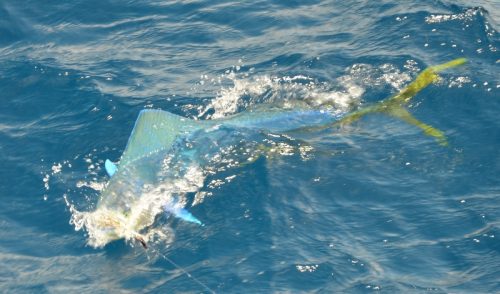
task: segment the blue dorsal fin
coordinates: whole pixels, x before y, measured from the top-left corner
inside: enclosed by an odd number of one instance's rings
[[[111,178],[116,172],[117,170],[117,168],[116,164],[112,162],[108,159],[106,159],[105,163],[105,167],[106,171]]]

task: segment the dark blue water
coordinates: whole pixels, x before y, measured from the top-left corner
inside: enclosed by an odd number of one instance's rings
[[[182,1],[23,1],[5,0],[0,3],[0,239],[0,288],[2,293],[183,293],[216,292],[220,293],[375,292],[491,293],[500,291],[500,116],[498,32],[500,6],[494,1]],[[262,104],[297,99],[328,102],[343,110],[379,101],[403,88],[422,68],[460,57],[467,57],[468,65],[444,72],[441,80],[417,95],[409,107],[412,115],[446,133],[450,145],[444,148],[412,126],[382,115],[370,115],[350,126],[308,133],[299,139],[260,133],[246,139],[253,148],[261,142],[284,149],[244,165],[208,173],[198,193],[187,193],[192,212],[206,224],[205,228],[162,216],[156,225],[166,232],[148,251],[139,246],[119,240],[99,249],[88,247],[85,232],[70,225],[70,204],[82,211],[92,211],[107,177],[103,167],[105,158],[118,161],[140,109],[157,108],[200,120],[222,117]]]

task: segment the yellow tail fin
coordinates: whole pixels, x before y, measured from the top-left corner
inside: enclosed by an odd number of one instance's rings
[[[447,141],[443,132],[418,120],[410,114],[405,107],[415,95],[430,84],[438,79],[437,73],[446,69],[455,67],[464,64],[467,60],[464,58],[459,58],[449,62],[430,67],[421,72],[414,81],[397,94],[381,101],[376,104],[359,110],[348,115],[334,125],[345,125],[356,121],[368,113],[378,112],[387,114],[400,119],[408,123],[419,127],[427,135],[435,138],[440,145],[447,146]]]

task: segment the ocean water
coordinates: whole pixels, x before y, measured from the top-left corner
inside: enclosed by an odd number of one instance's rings
[[[500,121],[499,39],[500,5],[497,1],[216,1],[112,0],[90,1],[24,1],[4,0],[0,2],[0,236],[0,292],[5,293],[247,293],[500,293]],[[445,148],[413,126],[381,114],[368,115],[352,125],[311,132],[295,137],[271,133],[238,132],[239,143],[222,141],[210,149],[213,159],[184,180],[201,183],[192,187],[178,185],[187,208],[204,223],[203,227],[160,214],[154,225],[158,233],[145,251],[136,241],[117,240],[97,249],[88,244],[88,231],[70,222],[75,211],[93,211],[109,178],[104,169],[104,160],[118,161],[141,109],[160,109],[198,120],[216,119],[262,106],[303,99],[331,106],[345,113],[395,94],[427,67],[461,57],[469,59],[467,65],[444,71],[439,81],[416,95],[408,108],[416,118],[445,132],[449,143]],[[264,144],[270,152],[251,153]],[[244,165],[249,152],[257,157]]]

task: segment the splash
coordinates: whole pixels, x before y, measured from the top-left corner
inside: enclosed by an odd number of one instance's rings
[[[42,180],[43,184],[46,194],[43,195],[43,198],[46,202],[48,199],[48,193],[50,189],[51,181],[54,177],[56,177],[60,175],[63,169],[63,167],[70,168],[73,166],[66,160],[65,161],[57,163],[55,163],[50,167],[50,171],[46,172],[42,172],[41,175],[43,176]],[[44,162],[43,158],[41,161]]]
[[[215,78],[211,78],[206,75],[202,75],[200,84],[205,85],[207,80],[213,84],[218,84],[221,88],[207,106],[201,108],[197,116],[198,118],[217,119],[240,112],[261,104],[280,104],[285,107],[291,102],[303,101],[313,107],[327,107],[335,111],[342,113],[348,112],[361,103],[361,98],[366,90],[389,85],[396,90],[400,90],[404,84],[411,80],[410,74],[401,72],[397,67],[391,64],[383,64],[377,67],[359,62],[345,69],[345,74],[332,81],[323,81],[304,75],[287,76],[253,75],[254,69],[252,68],[247,72],[240,72],[240,67],[236,66],[231,70]],[[417,62],[408,59],[404,67],[411,72],[418,72]]]
[[[296,269],[300,272],[302,273],[307,272],[311,273],[316,271],[319,266],[320,265],[315,264],[313,265],[296,265]]]
[[[470,8],[461,13],[455,14],[433,14],[425,18],[425,22],[429,24],[446,22],[451,21],[459,20],[460,21],[472,21],[473,19],[477,14],[480,9],[478,8]]]
[[[202,169],[198,166],[194,165],[189,165],[183,172],[174,176],[167,169],[175,169],[179,166],[165,166],[163,170],[157,176],[164,179],[157,184],[141,188],[140,195],[135,195],[134,200],[127,203],[128,211],[125,216],[105,207],[96,210],[92,212],[84,212],[80,211],[65,197],[66,203],[71,213],[70,223],[74,226],[76,231],[85,230],[87,233],[88,245],[97,248],[102,247],[114,239],[118,236],[122,237],[131,244],[139,237],[148,243],[156,238],[164,241],[173,240],[172,231],[166,232],[164,228],[160,227],[152,227],[157,217],[163,214],[163,207],[167,205],[171,206],[176,205],[183,207],[187,205],[188,200],[187,194],[199,191],[203,186],[205,176]],[[115,231],[117,227],[120,231]]]

